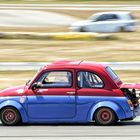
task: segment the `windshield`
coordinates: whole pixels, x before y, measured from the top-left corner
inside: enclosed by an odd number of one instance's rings
[[[96,21],[96,19],[100,16],[98,15],[93,15],[89,17],[88,20]]]
[[[28,85],[33,82],[34,79],[38,74],[42,68],[42,66],[37,72],[32,79],[33,80],[28,80],[26,84],[27,85]]]
[[[129,18],[132,20],[135,20],[135,17],[131,14],[129,14]]]
[[[113,80],[115,80],[119,79],[119,78],[115,72],[108,66],[107,65],[106,70],[107,72]]]

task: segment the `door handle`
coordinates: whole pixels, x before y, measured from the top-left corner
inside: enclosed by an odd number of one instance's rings
[[[47,89],[39,89],[35,91],[38,93],[47,92],[49,90]]]
[[[74,92],[65,92],[70,95],[74,95],[76,93]]]

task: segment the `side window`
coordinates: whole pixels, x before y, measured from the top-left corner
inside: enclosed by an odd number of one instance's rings
[[[105,18],[107,18],[105,14],[100,16],[95,20],[98,21],[103,21],[107,19]]]
[[[98,17],[96,21],[106,21],[111,20],[109,21],[114,20],[118,20],[119,19],[117,15],[113,14],[103,14],[105,15],[100,15],[102,16]]]
[[[44,87],[54,87],[52,88],[59,87],[71,87],[72,85],[72,73],[69,71],[49,71],[51,72],[47,72],[42,75],[38,80],[38,82],[40,82],[43,86]]]
[[[84,71],[80,71],[80,73],[79,71],[77,75],[78,87],[83,88],[103,88],[104,84],[102,80],[101,80],[99,76],[93,73]]]
[[[120,18],[115,14],[111,14],[108,16],[108,20],[118,20]]]

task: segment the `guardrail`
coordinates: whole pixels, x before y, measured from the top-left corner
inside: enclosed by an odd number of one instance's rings
[[[26,71],[33,70],[37,70],[42,66],[45,64],[49,64],[50,63],[40,62],[0,62],[0,71],[21,71],[28,70]],[[104,64],[105,64],[111,67],[112,69],[117,70],[140,70],[140,63],[139,61],[137,62],[98,62]]]

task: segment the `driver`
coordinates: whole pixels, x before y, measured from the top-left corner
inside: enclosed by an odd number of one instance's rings
[[[48,84],[49,82],[49,80],[46,76],[43,80],[42,84]]]

